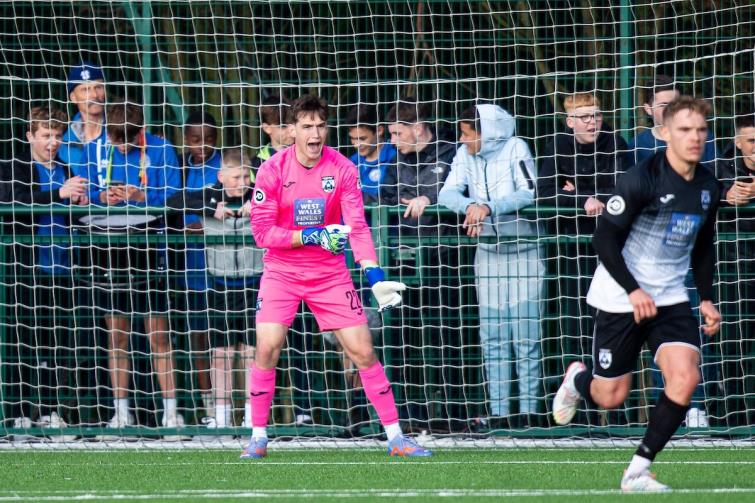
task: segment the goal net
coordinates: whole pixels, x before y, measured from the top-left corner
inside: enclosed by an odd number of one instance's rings
[[[281,142],[287,100],[316,92],[329,103],[329,144],[348,157],[357,154],[356,143],[380,142],[379,169],[363,167],[367,217],[381,262],[390,278],[407,284],[403,307],[381,315],[348,251],[356,287],[349,302],[366,311],[376,350],[391,380],[404,430],[452,439],[502,437],[515,439],[638,438],[664,383],[647,350],[638,361],[629,398],[620,409],[608,413],[581,407],[570,426],[555,427],[549,410],[568,363],[592,360],[592,313],[584,300],[597,260],[589,241],[595,222],[576,197],[568,204],[533,189],[579,185],[596,194],[639,159],[634,138],[651,137],[653,84],[664,74],[680,92],[710,99],[710,144],[716,161],[735,159],[735,120],[753,112],[753,7],[746,1],[698,2],[595,0],[317,2],[228,0],[143,2],[2,2],[0,61],[3,182],[0,313],[0,433],[15,441],[122,439],[215,440],[250,434],[245,418],[247,368],[254,354],[254,324],[261,256],[236,206],[225,220],[217,219],[217,199],[201,212],[167,199],[185,189],[199,190],[217,181],[218,155],[237,148],[261,162],[272,153],[266,146]],[[690,438],[752,437],[755,414],[755,211],[751,204],[720,211],[717,240],[716,298],[724,319],[719,335],[702,339],[702,380],[680,435]],[[311,313],[303,306],[293,322],[278,367],[269,434],[290,439],[380,438],[381,428],[365,398],[357,372],[332,333],[322,333]],[[435,203],[458,144],[460,116],[473,104],[498,104],[514,118],[517,134],[531,153],[534,176],[525,180],[533,201],[500,217],[507,224],[470,238],[462,215]],[[139,169],[149,148],[149,167],[165,174],[145,205],[70,204],[70,197],[50,206],[50,193],[72,176],[96,170],[89,184],[121,190],[143,174],[114,174],[120,160],[132,154]],[[96,89],[81,99],[81,85],[97,82],[102,70],[104,109],[125,101],[137,103],[147,134],[131,153],[121,154],[99,127]],[[413,107],[428,138],[409,159],[433,153],[432,166],[399,167],[389,154],[388,110],[400,103]],[[564,98],[582,92],[597,98],[610,149],[580,148],[565,122]],[[40,129],[63,133],[49,117],[33,119],[40,108],[65,111],[71,126],[59,150],[68,153],[72,171],[38,162],[58,142],[35,139]],[[487,173],[483,167],[463,173],[469,180],[459,197],[505,198],[505,173]],[[407,199],[427,193],[431,203],[418,223],[405,216]],[[392,201],[381,182],[396,172],[399,188]],[[71,148],[85,153],[87,164],[74,166]],[[354,109],[376,111],[374,119],[355,118]],[[568,139],[566,151],[552,148],[558,134]],[[545,175],[548,162],[567,170]],[[698,305],[690,279],[691,305]],[[595,174],[607,162],[613,171]]]

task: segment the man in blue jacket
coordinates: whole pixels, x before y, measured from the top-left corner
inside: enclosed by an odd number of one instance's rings
[[[516,366],[518,376],[520,424],[524,426],[536,424],[537,403],[540,396],[540,319],[545,267],[541,258],[541,251],[536,242],[537,228],[535,223],[517,214],[519,210],[534,203],[535,191],[535,165],[527,144],[515,135],[515,119],[498,105],[484,104],[466,110],[460,117],[461,147],[454,158],[450,172],[440,193],[438,202],[465,217],[463,225],[470,237],[494,237],[495,243],[478,243],[475,262],[480,318],[480,337],[487,376],[490,417],[486,419],[490,428],[509,428],[512,363]]]
[[[174,428],[183,426],[183,417],[178,415],[175,393],[174,368],[168,323],[168,307],[163,250],[155,250],[155,245],[151,245],[148,250],[139,249],[140,244],[130,244],[126,247],[113,245],[109,251],[111,263],[121,252],[128,254],[127,265],[110,263],[105,277],[94,278],[95,304],[103,313],[109,336],[110,377],[113,389],[115,413],[106,426],[115,430],[133,425],[134,418],[130,411],[128,396],[130,361],[128,350],[132,315],[143,318],[151,349],[154,369],[163,397],[163,411],[162,426]],[[80,174],[89,180],[89,199],[95,204],[111,206],[163,207],[167,198],[181,188],[181,173],[174,147],[164,139],[146,132],[141,106],[132,103],[121,102],[108,105],[106,112],[108,146],[104,158],[96,143],[89,143],[86,153],[86,166]],[[164,440],[180,440],[179,435],[167,435]],[[135,257],[142,257],[135,265]],[[110,222],[104,222],[102,226],[107,227]],[[92,256],[96,253],[93,245]]]
[[[68,78],[67,87],[70,102],[77,107],[78,112],[71,121],[68,128],[63,137],[58,157],[76,171],[82,167],[89,144],[96,144],[100,150],[106,148],[107,140],[105,122],[105,104],[106,98],[103,72],[100,67],[88,62],[84,62],[70,68]]]

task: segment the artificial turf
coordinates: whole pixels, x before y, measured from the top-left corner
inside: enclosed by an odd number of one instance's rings
[[[639,499],[635,496],[622,496],[618,489],[620,476],[633,451],[626,449],[439,449],[430,459],[392,459],[378,449],[276,449],[273,443],[267,459],[251,461],[238,459],[239,451],[219,450],[142,450],[78,451],[62,449],[39,451],[6,450],[0,453],[0,501],[263,501],[435,501],[570,501],[607,503],[619,497]],[[739,502],[755,501],[755,448],[675,448],[662,452],[654,466],[658,479],[676,490],[671,494],[639,496],[644,500]]]

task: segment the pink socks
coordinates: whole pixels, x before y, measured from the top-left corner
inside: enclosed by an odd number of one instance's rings
[[[254,363],[251,368],[250,377],[250,399],[252,410],[252,427],[266,427],[268,423],[272,403],[275,390],[275,368],[271,369],[259,369]]]
[[[391,425],[398,423],[399,418],[392,389],[381,363],[378,362],[368,368],[359,370],[360,375],[366,396],[374,407],[383,426]]]

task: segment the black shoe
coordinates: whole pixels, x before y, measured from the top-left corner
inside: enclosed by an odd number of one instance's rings
[[[498,430],[507,430],[511,429],[511,427],[508,416],[490,416],[486,419],[487,425],[487,429],[491,431]]]

